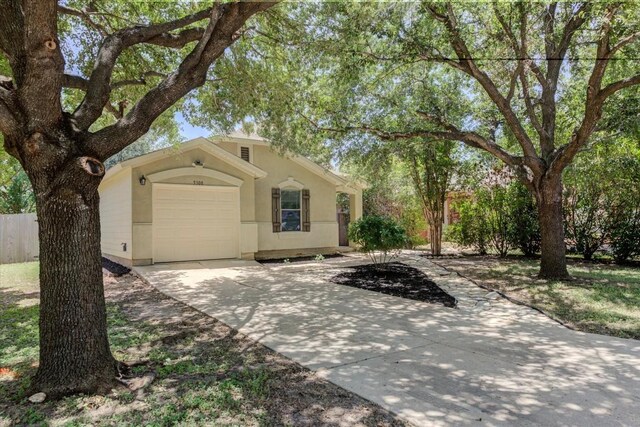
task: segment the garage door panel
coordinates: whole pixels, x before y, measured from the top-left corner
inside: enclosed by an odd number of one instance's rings
[[[239,250],[240,215],[239,208],[239,192],[238,188],[222,187],[159,185],[155,184],[153,193],[154,262],[179,261],[238,257]]]

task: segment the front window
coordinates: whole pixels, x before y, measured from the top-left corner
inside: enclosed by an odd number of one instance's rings
[[[300,231],[301,205],[301,190],[281,190],[281,231]]]

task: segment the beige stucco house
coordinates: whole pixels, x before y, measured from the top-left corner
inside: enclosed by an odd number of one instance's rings
[[[126,265],[145,265],[160,262],[236,258],[248,259],[335,251],[338,246],[338,223],[336,219],[336,193],[341,192],[349,194],[351,220],[359,218],[362,213],[362,191],[361,187],[301,156],[294,155],[282,156],[276,153],[263,138],[241,134],[227,136],[195,139],[174,147],[160,150],[119,163],[108,170],[100,186],[102,250],[104,256]]]

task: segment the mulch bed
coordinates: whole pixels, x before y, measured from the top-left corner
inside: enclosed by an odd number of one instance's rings
[[[317,255],[313,255],[311,256],[307,256],[284,258],[269,259],[257,260],[260,264],[269,264],[290,263],[301,262],[312,261],[316,260]],[[328,255],[323,255],[323,259],[335,258],[339,258],[345,256],[341,254],[326,254]],[[289,260],[286,263],[285,260]]]
[[[339,274],[329,279],[334,283],[382,293],[409,299],[432,303],[441,304],[447,307],[456,307],[456,300],[440,288],[423,273],[419,270],[401,263],[395,262],[380,266],[372,264],[350,267],[350,271]]]
[[[102,260],[102,268],[111,275],[117,277],[127,274],[132,270],[120,264],[114,262],[108,259],[103,257]]]

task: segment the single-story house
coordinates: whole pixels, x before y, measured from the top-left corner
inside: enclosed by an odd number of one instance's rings
[[[108,170],[100,186],[102,250],[104,256],[125,265],[145,265],[161,262],[237,258],[248,259],[332,252],[339,247],[339,228],[336,212],[336,196],[338,192],[348,193],[350,200],[350,217],[352,221],[362,216],[362,187],[300,155],[279,155],[263,138],[239,134],[210,138],[197,138],[180,145],[156,151],[121,162]]]

